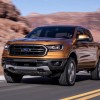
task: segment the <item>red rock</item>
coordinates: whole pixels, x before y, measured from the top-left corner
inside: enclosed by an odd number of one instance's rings
[[[19,38],[17,37],[22,37],[30,31],[27,20],[25,19],[27,18],[22,17],[20,14],[20,13],[16,7],[12,4],[11,0],[0,0],[0,46],[2,46],[10,39]]]

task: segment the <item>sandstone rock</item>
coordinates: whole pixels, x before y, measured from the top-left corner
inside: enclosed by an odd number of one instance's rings
[[[0,45],[4,45],[9,39],[12,39],[24,36],[26,34],[29,32],[29,28],[27,28],[27,26],[23,23],[19,22],[15,22],[8,19],[2,19],[4,18],[0,19]]]
[[[19,10],[12,3],[9,3],[9,2],[12,2],[9,0],[6,2],[6,0],[0,0],[0,18],[6,18],[6,19],[9,19],[14,21],[19,21],[28,25],[29,25],[28,22],[25,17],[23,17],[20,14]],[[8,2],[9,1],[9,2]],[[5,2],[6,2],[6,3]],[[7,2],[8,2],[8,3]]]
[[[12,38],[13,40],[13,38],[17,38],[19,34],[19,36],[22,36],[26,34],[30,31],[27,20],[23,17],[20,15],[20,13],[12,3],[11,0],[0,0],[0,45],[4,45],[8,40]]]
[[[18,11],[14,5],[10,4],[0,1],[0,18],[5,18],[15,21],[19,21],[20,12]]]
[[[12,3],[11,0],[0,0],[1,1],[5,3],[11,4]]]

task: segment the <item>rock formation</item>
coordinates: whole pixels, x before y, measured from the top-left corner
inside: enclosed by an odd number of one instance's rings
[[[9,39],[14,38],[21,37],[29,32],[29,28],[28,23],[26,19],[20,15],[20,13],[16,8],[11,2],[11,0],[0,0],[0,46],[3,46]]]

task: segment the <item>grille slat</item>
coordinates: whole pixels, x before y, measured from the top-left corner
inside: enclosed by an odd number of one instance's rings
[[[44,56],[47,52],[47,48],[45,46],[41,45],[11,45],[10,48],[10,55],[13,56]]]

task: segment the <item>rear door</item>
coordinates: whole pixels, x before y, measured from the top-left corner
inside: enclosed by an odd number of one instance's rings
[[[90,66],[88,67],[93,67],[94,65],[94,68],[98,60],[98,51],[99,53],[97,43],[96,44],[93,40],[93,38],[89,30],[84,29],[84,34],[88,35],[90,39],[90,40],[86,42],[88,42],[88,46],[89,52],[90,55],[88,61],[90,62],[88,62]]]
[[[82,41],[78,41],[77,45],[77,49],[76,52],[78,56],[78,64],[79,68],[85,68],[90,67],[94,65],[96,60],[96,49],[92,41],[92,40],[91,38],[88,42],[88,40]],[[77,37],[77,35],[82,34],[80,35],[85,34],[88,35],[85,33],[85,29],[81,28],[77,30],[76,39]],[[89,34],[88,36],[90,37]]]

